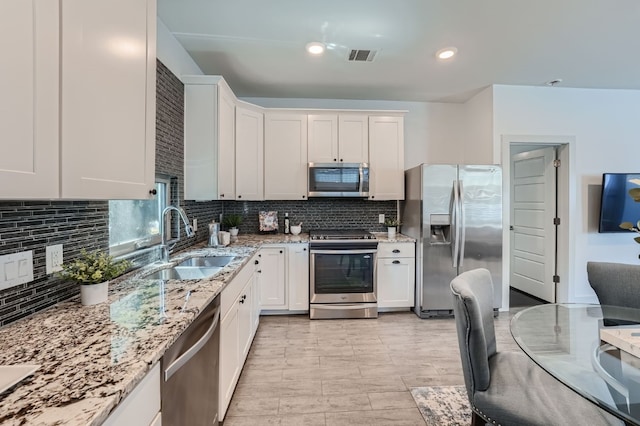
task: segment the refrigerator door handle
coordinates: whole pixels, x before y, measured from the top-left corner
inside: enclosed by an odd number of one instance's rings
[[[460,211],[459,220],[461,231],[459,239],[460,250],[459,257],[459,267],[462,267],[465,254],[466,231],[466,227],[464,221],[465,214],[464,191],[463,181],[461,179],[459,182],[459,205]]]
[[[455,179],[453,182],[453,201],[451,211],[452,216],[451,217],[452,225],[454,230],[454,234],[452,242],[452,253],[453,267],[456,268],[458,267],[459,250],[459,216],[458,218],[459,210],[459,199],[458,184]]]

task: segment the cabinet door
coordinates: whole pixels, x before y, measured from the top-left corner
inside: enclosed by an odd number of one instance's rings
[[[252,290],[252,303],[253,307],[252,314],[252,319],[253,323],[252,330],[252,336],[255,336],[256,331],[259,325],[260,316],[261,310],[260,299],[261,277],[262,275],[261,266],[259,262],[259,257],[255,255],[253,262],[257,261],[256,267],[253,275],[252,282],[253,287]]]
[[[410,307],[414,305],[415,263],[415,258],[379,258],[377,262],[377,287],[378,305],[381,308],[394,307]]]
[[[338,116],[334,114],[314,114],[308,116],[308,162],[330,163],[339,161],[338,152]]]
[[[288,114],[266,113],[265,118],[264,184],[265,188],[265,200],[306,200],[307,196],[307,118],[306,114]]]
[[[369,162],[369,143],[368,120],[368,116],[364,115],[340,115],[338,124],[339,134],[338,138],[339,144],[339,161],[347,163],[354,163]]]
[[[2,138],[0,158],[0,198],[10,199],[33,198],[57,198],[59,194],[58,84],[59,74],[59,2],[36,0],[3,0],[0,4],[0,48],[3,56],[0,71],[0,131]]]
[[[370,169],[370,200],[404,200],[404,134],[403,117],[387,117],[369,116],[369,147]]]
[[[260,303],[262,309],[273,310],[281,309],[285,311],[288,307],[286,295],[285,276],[285,247],[263,247],[260,251],[260,263],[262,272],[261,281]]]
[[[61,160],[62,198],[119,199],[144,199],[149,197],[155,181],[156,11],[156,0],[61,0]]]
[[[287,249],[288,257],[288,274],[289,300],[289,310],[300,311],[309,311],[309,257],[308,244],[290,244]]]
[[[218,84],[218,96],[217,100],[218,108],[218,114],[217,118],[218,126],[217,140],[218,154],[216,167],[218,171],[217,179],[218,185],[218,198],[222,200],[231,200],[235,199],[236,193],[236,159],[235,155],[236,125],[235,97],[226,84]]]
[[[221,321],[220,336],[219,382],[219,420],[223,419],[229,403],[232,397],[241,369],[240,359],[239,326],[239,312],[238,303],[236,303]]]
[[[264,144],[264,114],[237,105],[236,111],[236,200],[264,200],[263,179],[263,170],[264,156],[263,152]]]
[[[240,357],[240,365],[244,365],[244,361],[248,354],[252,341],[253,334],[252,330],[253,326],[253,296],[252,292],[253,286],[253,276],[246,284],[240,296],[238,310],[238,325],[239,331]]]

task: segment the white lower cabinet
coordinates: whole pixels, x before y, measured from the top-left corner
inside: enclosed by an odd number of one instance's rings
[[[256,313],[255,290],[257,283],[255,261],[259,258],[255,254],[222,292],[221,299],[220,355],[219,366],[219,421],[223,420],[237,383],[256,331],[258,323],[258,319]]]
[[[116,408],[109,416],[103,424],[105,426],[128,425],[150,425],[155,426],[161,424],[161,410],[160,369],[159,361],[124,400],[118,404]]]
[[[309,255],[308,244],[290,244],[287,248],[287,264],[288,276],[287,274],[289,295],[288,307],[289,311],[309,311]]]
[[[261,272],[260,283],[260,297],[261,309],[267,313],[281,313],[293,311],[309,311],[309,256],[308,243],[291,243],[280,245],[267,245],[262,247],[260,251]]]
[[[406,308],[414,306],[415,284],[415,243],[380,243],[378,248],[377,269],[377,296],[379,308]]]

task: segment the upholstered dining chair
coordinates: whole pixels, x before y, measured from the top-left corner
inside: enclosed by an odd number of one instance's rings
[[[452,280],[451,287],[454,298],[454,311],[465,384],[472,411],[472,425],[477,426],[487,423],[499,425],[623,425],[622,421],[597,407],[555,379],[535,364],[523,352],[498,352],[496,344],[493,310],[493,285],[489,271],[485,269],[475,269],[461,274]]]
[[[618,306],[640,309],[640,265],[635,265],[604,262],[587,262],[587,269],[588,281],[595,292],[601,305]]]

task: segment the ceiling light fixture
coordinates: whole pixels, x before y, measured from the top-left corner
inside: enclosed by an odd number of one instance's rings
[[[546,82],[545,85],[553,87],[561,83],[562,83],[563,80],[561,79],[555,79]]]
[[[318,55],[322,54],[325,50],[325,46],[323,43],[317,42],[311,42],[306,45],[306,48],[307,52],[313,55]]]
[[[457,47],[446,47],[441,49],[436,52],[436,58],[444,60],[449,59],[456,55],[457,51]]]

